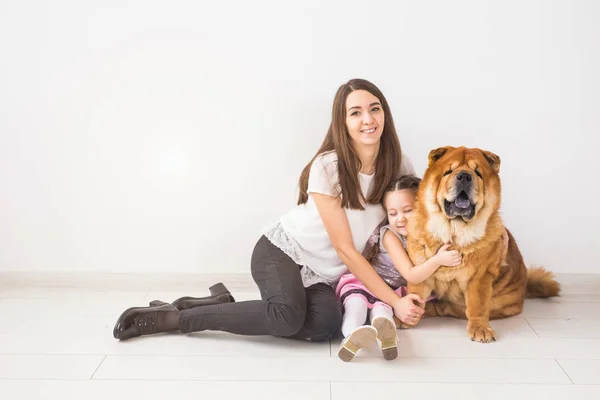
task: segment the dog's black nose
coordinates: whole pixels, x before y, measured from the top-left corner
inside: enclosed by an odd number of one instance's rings
[[[461,172],[456,176],[456,180],[457,180],[464,183],[471,182],[472,178],[472,177],[469,173],[465,172]]]

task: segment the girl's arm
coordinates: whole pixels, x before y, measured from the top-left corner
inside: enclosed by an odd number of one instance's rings
[[[386,230],[382,239],[382,244],[388,253],[394,265],[400,273],[409,283],[416,284],[421,283],[429,277],[442,265],[454,266],[460,264],[460,256],[457,251],[447,251],[448,245],[443,246],[438,253],[420,265],[414,266],[413,265],[400,240],[393,232]]]

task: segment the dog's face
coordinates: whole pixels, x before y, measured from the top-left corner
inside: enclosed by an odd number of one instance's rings
[[[500,202],[500,181],[499,176],[500,158],[493,153],[476,148],[466,148],[442,147],[431,151],[429,155],[429,165],[423,180],[425,201],[430,212],[443,214],[447,219],[468,222],[479,217],[497,210]]]

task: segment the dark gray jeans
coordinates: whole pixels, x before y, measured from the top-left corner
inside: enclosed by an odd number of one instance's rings
[[[263,235],[257,243],[252,254],[251,265],[252,276],[260,290],[262,300],[240,302],[198,307],[181,311],[179,319],[179,330],[186,333],[206,330],[223,331],[244,335],[270,335],[303,340],[318,341],[328,340],[339,332],[342,319],[341,307],[333,289],[328,284],[320,283],[304,289],[300,274],[300,266]]]

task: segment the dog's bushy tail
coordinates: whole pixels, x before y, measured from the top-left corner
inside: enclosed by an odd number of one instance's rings
[[[544,298],[558,296],[560,292],[560,285],[554,278],[554,273],[547,271],[542,267],[534,267],[532,268],[528,268],[527,273],[527,281],[526,298]]]

